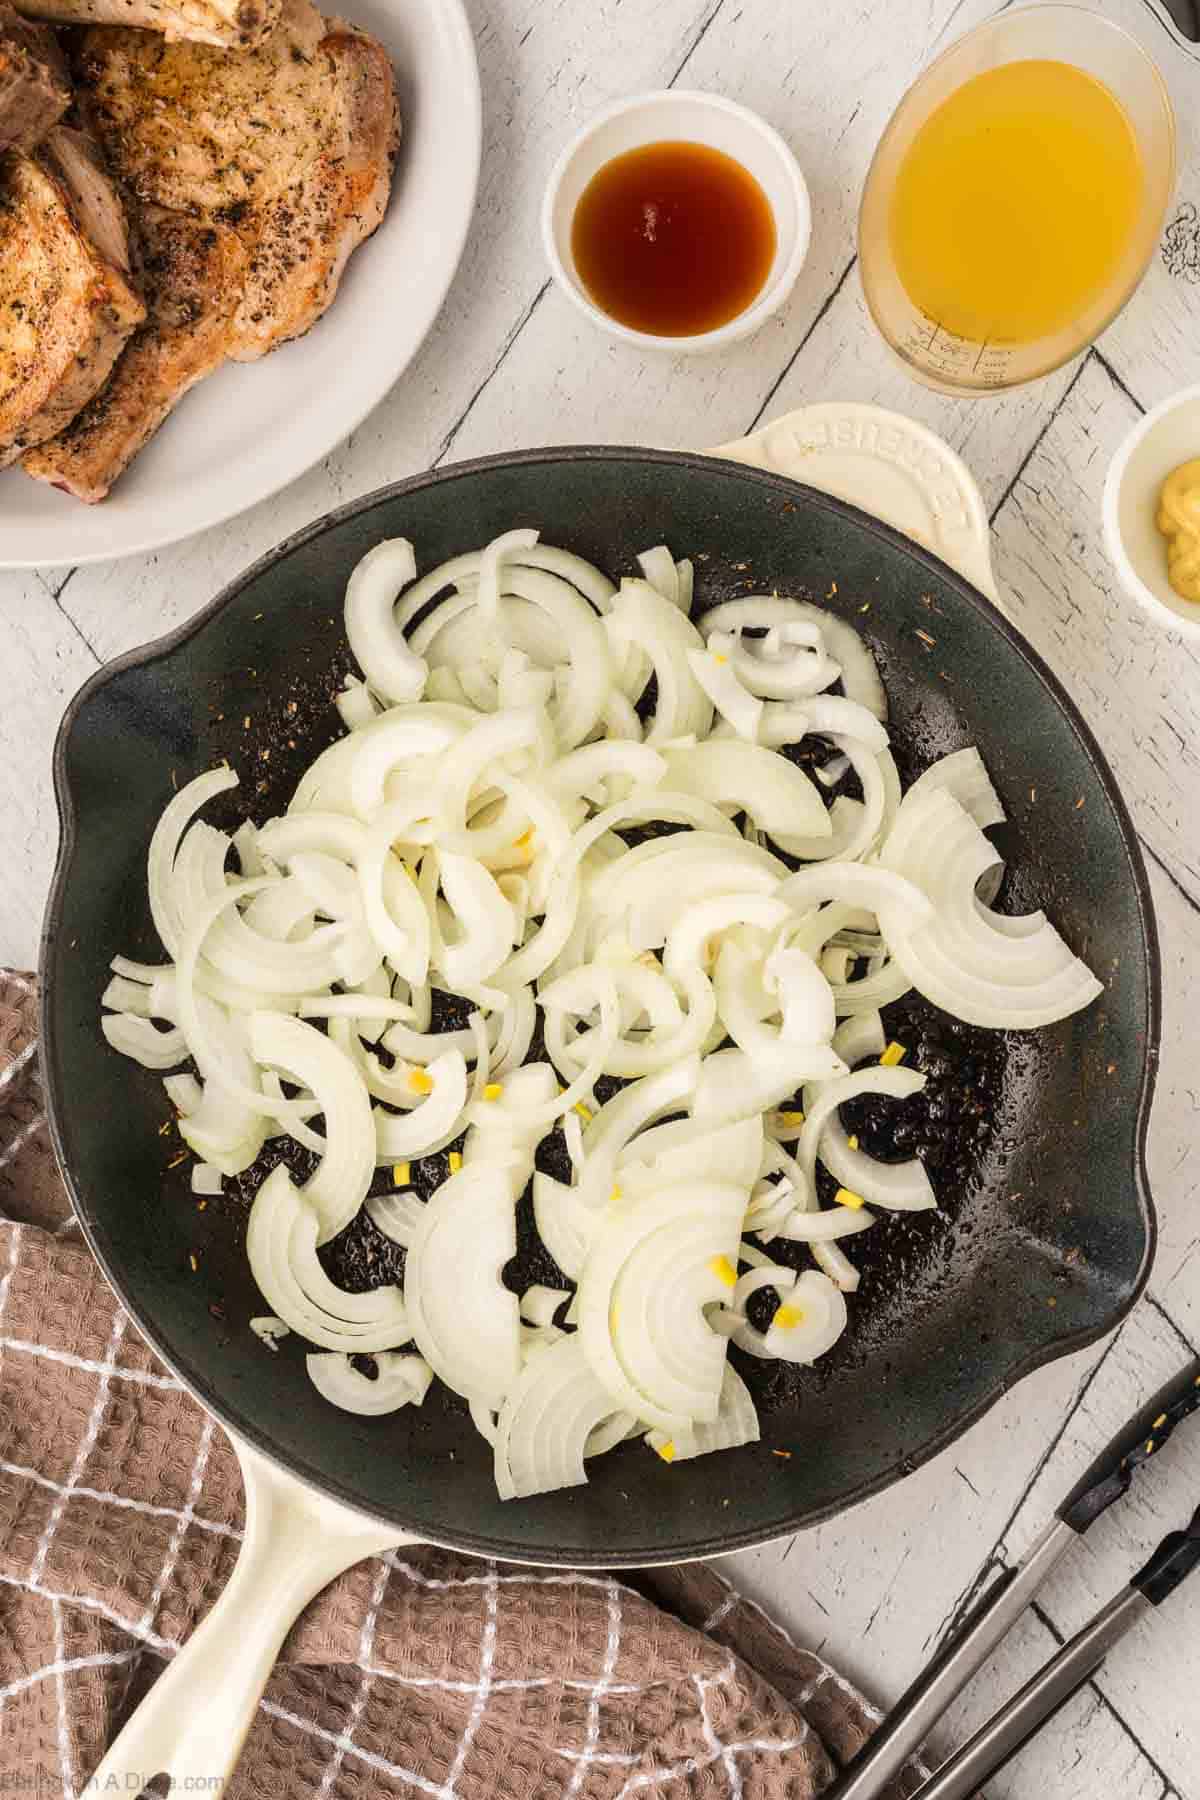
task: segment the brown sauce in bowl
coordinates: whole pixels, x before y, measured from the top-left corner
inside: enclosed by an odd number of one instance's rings
[[[572,228],[572,251],[578,275],[594,304],[632,330],[659,336],[694,336],[720,328],[746,310],[762,291],[776,253],[776,227],[770,203],[758,181],[737,160],[705,144],[687,141],[663,141],[626,152],[604,165],[587,185],[576,208]]]

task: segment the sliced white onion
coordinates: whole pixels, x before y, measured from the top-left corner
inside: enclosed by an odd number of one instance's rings
[[[694,678],[713,704],[714,709],[732,728],[738,737],[749,743],[762,741],[764,702],[747,688],[726,654],[708,647],[703,650],[694,649],[687,651],[687,662]],[[794,736],[798,738],[804,734],[798,730]]]
[[[359,731],[349,741],[354,753],[349,763],[348,778],[350,799],[356,816],[366,822],[389,797],[388,782],[398,772],[412,773],[405,766],[419,763],[430,773],[434,772],[426,760],[442,756],[463,733],[459,720],[442,716],[444,709],[423,706],[401,707],[382,715],[372,727]]]
[[[786,623],[805,623],[817,626],[832,658],[839,664],[846,697],[859,703],[881,721],[887,720],[887,696],[871,653],[853,627],[828,610],[803,601],[780,597],[749,596],[716,605],[704,614],[700,625],[703,631],[777,627]]]
[[[829,1351],[847,1327],[848,1315],[843,1294],[825,1274],[811,1269],[800,1274],[782,1265],[777,1265],[745,1245],[740,1258],[756,1264],[750,1275],[741,1277],[734,1292],[734,1307],[743,1307],[750,1293],[765,1286],[775,1288],[781,1302],[766,1333],[760,1332],[743,1317],[732,1331],[733,1342],[742,1350],[758,1358],[810,1364]]]
[[[289,1327],[281,1320],[271,1315],[263,1315],[249,1319],[250,1328],[267,1348],[277,1352],[279,1340],[289,1334]]]
[[[600,1209],[591,1207],[584,1191],[579,1186],[571,1187],[542,1172],[533,1175],[532,1194],[534,1215],[539,1237],[567,1279],[577,1280],[584,1263],[589,1245],[600,1220]]]
[[[265,1011],[252,1014],[249,1023],[251,1053],[258,1062],[275,1068],[312,1093],[325,1120],[325,1153],[303,1190],[306,1201],[315,1209],[320,1225],[318,1242],[325,1242],[342,1230],[362,1206],[375,1170],[375,1138],[369,1097],[361,1075],[349,1058],[325,1035],[300,1020]]]
[[[296,941],[310,936],[315,926],[315,913],[311,895],[302,882],[288,876],[253,897],[243,915],[250,930],[278,942]]]
[[[258,1106],[248,1106],[219,1081],[208,1081],[188,1095],[194,1101],[178,1126],[182,1138],[198,1157],[215,1165],[227,1176],[237,1176],[252,1165],[264,1145],[268,1121]],[[204,995],[195,996],[196,1017],[203,1022],[205,1052],[220,1060],[223,1069],[239,1090],[251,1091],[258,1074],[250,1055],[245,1021],[234,1017]],[[294,1124],[294,1108],[285,1104],[281,1109]],[[197,1049],[193,1038],[189,1040],[194,1056]]]
[[[706,639],[711,653],[724,657],[741,684],[758,697],[777,700],[804,700],[820,693],[840,677],[841,667],[824,653],[819,633],[812,627],[787,624],[768,634],[767,640],[743,638],[739,628],[730,633],[714,631]]]
[[[624,656],[631,648],[643,652],[656,678],[657,692],[654,715],[645,740],[655,746],[694,732],[699,737],[711,729],[713,704],[694,676],[687,653],[705,648],[698,632],[681,611],[646,581],[623,581],[605,621],[612,644]]]
[[[863,1012],[842,1022],[834,1033],[832,1041],[834,1049],[851,1068],[869,1059],[878,1060],[886,1049],[887,1039],[878,1009]]]
[[[539,1327],[546,1327],[553,1324],[555,1315],[561,1306],[570,1300],[572,1290],[550,1287],[543,1284],[531,1284],[520,1297],[520,1315],[523,1322]]]
[[[834,740],[844,737],[860,742],[869,750],[877,754],[888,749],[887,732],[871,709],[854,700],[827,694],[811,696],[795,707],[782,703],[771,703],[764,708],[759,734],[759,741],[773,748],[795,742],[808,733],[827,736]],[[845,774],[844,763],[839,773]]]
[[[1055,1022],[1090,1004],[1104,989],[1043,916],[1035,914],[1018,936],[995,921],[997,917],[977,902],[976,891],[980,878],[996,861],[996,852],[977,824],[947,789],[935,788],[921,793],[910,807],[907,797],[880,857],[885,868],[920,886],[935,904],[936,920],[922,924],[887,901],[879,909],[880,924],[897,964],[926,997],[969,1024],[996,1027],[1027,1028]]]
[[[847,1309],[842,1293],[824,1273],[809,1270],[803,1273],[772,1321],[764,1338],[764,1344],[770,1354],[779,1360],[810,1365],[829,1351],[845,1331],[848,1321]],[[801,1312],[800,1320],[783,1322],[783,1315],[790,1310]]]
[[[340,717],[347,730],[352,732],[369,724],[378,716],[380,709],[379,705],[367,684],[348,674],[344,688],[337,693],[334,702]],[[257,872],[246,868],[243,861],[243,874]]]
[[[613,1187],[618,1160],[639,1132],[663,1119],[667,1114],[687,1110],[700,1078],[700,1059],[690,1058],[619,1091],[601,1107],[587,1125],[583,1141],[585,1161],[581,1184],[588,1202],[595,1208],[608,1202]]]
[[[421,1356],[382,1352],[374,1357],[378,1374],[374,1379],[355,1369],[349,1357],[335,1352],[308,1354],[305,1359],[307,1373],[314,1386],[323,1397],[342,1410],[364,1416],[379,1416],[394,1412],[409,1404],[421,1405],[434,1373]]]
[[[908,795],[923,795],[931,790],[942,789],[950,793],[971,816],[979,827],[984,830],[1005,822],[1006,814],[988,774],[978,749],[972,746],[942,757],[913,782],[908,791]]]
[[[705,1058],[692,1102],[695,1115],[713,1124],[768,1111],[789,1098],[807,1080],[829,1080],[844,1073],[845,1065],[829,1047],[781,1044],[777,1054],[769,1058],[761,1052],[750,1055],[740,1048],[724,1048]]]
[[[415,561],[411,544],[404,538],[381,541],[363,557],[352,572],[346,589],[345,626],[350,647],[370,685],[393,704],[418,701],[424,687],[428,665],[413,655],[395,621],[395,604],[402,588],[415,578]]]
[[[553,1070],[543,1062],[515,1069],[504,1081],[493,1084],[502,1090],[492,1099],[485,1085],[483,1101],[471,1107],[471,1122],[463,1147],[464,1168],[478,1163],[506,1174],[514,1200],[519,1199],[533,1174],[536,1151],[548,1128],[546,1110],[558,1091]]]
[[[202,1086],[193,1075],[184,1073],[165,1077],[163,1084],[169,1098],[179,1114],[186,1117],[194,1113],[203,1101],[204,1093]]]
[[[237,854],[240,871],[243,877],[249,878],[274,872],[268,865],[268,861],[258,844],[258,829],[251,820],[243,820],[233,835],[232,843]]]
[[[819,1243],[809,1245],[812,1256],[821,1270],[844,1293],[857,1292],[862,1278],[859,1271],[837,1242]]]
[[[404,1290],[415,1342],[437,1375],[457,1393],[499,1410],[521,1374],[521,1349],[518,1299],[501,1281],[501,1271],[516,1251],[515,1210],[505,1175],[477,1165],[451,1176],[432,1196],[408,1246]]]
[[[728,1290],[719,1268],[735,1258],[747,1195],[739,1186],[689,1182],[682,1187],[612,1207],[593,1239],[579,1280],[580,1338],[587,1361],[617,1407],[667,1430],[717,1416],[726,1349],[725,1340],[711,1329],[703,1309],[724,1299]]]
[[[830,1243],[866,1230],[876,1223],[875,1216],[865,1206],[857,1209],[841,1204],[833,1207],[815,1210],[792,1209],[777,1227],[777,1235],[785,1239],[813,1244]]]
[[[425,1074],[433,1085],[413,1111],[403,1115],[374,1110],[373,1160],[381,1164],[390,1164],[431,1152],[456,1134],[467,1105],[467,1076],[465,1059],[459,1051],[449,1051],[431,1061]]]
[[[617,1162],[616,1185],[622,1195],[675,1186],[687,1181],[709,1181],[751,1189],[756,1180],[763,1155],[763,1129],[761,1117],[755,1116],[710,1129],[700,1120],[688,1118],[653,1127],[627,1143]]]
[[[910,1097],[923,1089],[927,1078],[915,1069],[875,1065],[824,1083],[806,1096],[805,1119],[797,1146],[796,1159],[811,1194],[814,1186],[816,1161],[826,1127],[840,1106],[849,1100],[865,1094],[878,1094],[901,1098]],[[924,1197],[909,1203],[918,1206],[935,1206],[936,1201],[927,1182],[920,1184],[911,1172],[905,1179],[913,1193],[919,1184]],[[889,1204],[877,1180],[870,1197],[878,1204]],[[903,1190],[899,1176],[893,1191],[898,1194]],[[861,1176],[865,1169],[856,1162],[854,1166]],[[856,1158],[860,1153],[848,1150],[845,1154]],[[902,1201],[892,1200],[891,1205],[902,1205]],[[923,1178],[924,1172],[918,1162],[917,1168]]]
[[[890,1210],[924,1210],[937,1207],[936,1196],[922,1163],[915,1158],[897,1162],[882,1162],[851,1146],[845,1130],[835,1114],[826,1123],[819,1142],[818,1157],[829,1173],[841,1186],[871,1204]]]
[[[831,834],[829,816],[817,790],[804,771],[765,747],[735,739],[712,739],[687,750],[664,748],[667,767],[666,785],[675,791],[689,793],[727,809],[745,812],[759,828],[776,838],[800,835],[820,837]]]
[[[369,1198],[366,1203],[366,1211],[377,1228],[392,1241],[407,1248],[425,1210],[425,1204],[412,1189]]]
[[[564,1337],[527,1361],[500,1410],[495,1439],[495,1479],[501,1499],[519,1498],[586,1483],[585,1457],[595,1452],[597,1435],[614,1414],[612,1400],[586,1360],[579,1334]]]
[[[439,851],[439,870],[443,891],[458,923],[459,935],[453,942],[443,942],[438,961],[447,985],[455,992],[485,981],[500,968],[511,952],[513,941],[513,912],[491,873],[470,857]]]
[[[688,903],[675,917],[665,940],[663,967],[672,980],[681,981],[686,970],[699,965],[710,968],[715,961],[725,933],[738,926],[748,926],[773,934],[790,918],[790,910],[785,902],[772,893],[737,891]]]
[[[524,528],[503,534],[490,542],[482,552],[479,564],[477,602],[482,620],[488,624],[495,621],[500,601],[500,571],[508,555],[524,550],[531,548],[538,542],[538,531]]]
[[[876,845],[886,824],[888,795],[879,756],[865,745],[850,737],[835,736],[832,741],[842,748],[863,789],[863,801],[857,802],[843,796],[835,799],[827,817],[830,833],[811,837],[773,833],[774,842],[789,855],[813,859],[828,857],[850,862],[866,856]]]
[[[786,868],[767,852],[737,839],[715,839],[705,830],[640,844],[626,855],[609,879],[597,882],[588,903],[595,915],[614,921],[627,917],[629,942],[636,951],[661,948],[685,909],[703,899],[734,893],[776,893],[780,877],[786,873]]]
[[[760,1431],[757,1413],[750,1393],[734,1368],[727,1364],[724,1373],[717,1419],[709,1423],[699,1422],[670,1436],[661,1430],[653,1430],[646,1435],[646,1443],[668,1462],[689,1460],[695,1457],[760,1441]]]
[[[152,1015],[151,1000],[153,988],[122,976],[114,976],[101,994],[101,1005],[118,1012],[149,1019]],[[164,1017],[170,1016],[161,1012],[152,1016]]]
[[[162,813],[151,839],[148,856],[148,889],[151,914],[158,935],[169,957],[177,959],[183,933],[183,923],[172,890],[175,861],[183,835],[195,814],[214,797],[237,786],[239,778],[231,768],[220,768],[198,776],[177,793]]]
[[[128,1013],[106,1013],[100,1021],[103,1034],[111,1046],[149,1070],[165,1070],[177,1067],[189,1054],[187,1042],[183,1032],[176,1028],[161,1030],[149,1018]]]
[[[788,876],[778,888],[778,897],[799,912],[805,912],[829,901],[839,901],[878,913],[881,907],[889,906],[913,927],[926,923],[932,918],[933,908],[919,887],[889,867],[867,867],[857,863],[827,862]]]
[[[247,1253],[256,1283],[274,1314],[311,1343],[348,1354],[373,1353],[406,1343],[413,1335],[401,1290],[391,1285],[360,1294],[345,1293],[329,1281],[317,1258],[319,1216],[292,1182],[285,1166],[279,1164],[263,1182],[251,1208],[247,1232]]]

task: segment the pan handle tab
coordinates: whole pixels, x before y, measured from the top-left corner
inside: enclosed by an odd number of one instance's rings
[[[936,554],[1007,614],[998,594],[991,561],[988,517],[978,486],[961,458],[934,432],[905,416],[869,403],[828,402],[793,410],[739,440],[714,449],[711,454],[782,474],[855,505],[882,522],[893,526]]]
[[[245,1533],[234,1571],[220,1597],[186,1644],[180,1648],[122,1731],[84,1791],[136,1795],[157,1775],[169,1775],[175,1783],[194,1791],[225,1792],[285,1636],[309,1600],[345,1569],[363,1559],[417,1539],[327,1499],[284,1472],[237,1438],[232,1439],[243,1473],[246,1501]]]

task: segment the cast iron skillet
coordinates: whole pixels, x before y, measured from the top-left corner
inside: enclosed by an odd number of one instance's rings
[[[88,1241],[133,1319],[167,1363],[218,1418],[305,1481],[423,1538],[486,1555],[575,1566],[641,1565],[732,1550],[819,1520],[888,1485],[946,1445],[1022,1375],[1113,1328],[1145,1283],[1155,1232],[1142,1155],[1159,1035],[1158,952],[1144,869],[1130,820],[1096,744],[1058,681],[987,601],[940,561],[851,507],[773,475],[693,455],[590,447],[528,452],[427,473],[354,503],[279,546],[180,631],[99,671],[67,710],[54,757],[62,840],[43,940],[43,1053],[54,1142]],[[511,1505],[496,1500],[488,1452],[458,1405],[441,1396],[387,1419],[359,1419],[331,1409],[307,1383],[295,1338],[272,1357],[245,1326],[263,1307],[244,1260],[244,1216],[230,1206],[198,1212],[158,1127],[168,1115],[160,1081],[108,1050],[98,1029],[98,1000],[114,952],[160,960],[145,901],[145,846],[172,787],[227,756],[244,778],[226,820],[249,801],[260,819],[283,808],[300,767],[339,729],[327,700],[343,670],[341,603],[350,568],[381,537],[410,536],[424,569],[522,522],[619,575],[658,541],[696,558],[698,606],[750,590],[813,594],[864,630],[884,669],[899,754],[909,776],[950,748],[978,743],[1008,810],[1009,904],[1043,905],[1108,986],[1094,1008],[1052,1030],[1011,1037],[973,1171],[944,1196],[944,1217],[892,1218],[855,1245],[866,1271],[848,1334],[818,1371],[772,1370],[759,1388],[764,1444],[670,1468],[636,1444],[594,1463],[588,1488]]]

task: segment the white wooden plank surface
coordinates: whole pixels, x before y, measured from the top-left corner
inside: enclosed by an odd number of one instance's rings
[[[1101,1800],[1101,1796],[1124,1800],[1166,1800],[1164,1779],[1099,1692],[1090,1685],[1072,1700],[1051,1729],[1039,1735],[1009,1766],[988,1783],[988,1800],[1026,1800],[1039,1795],[1058,1800]],[[946,1722],[945,1738],[949,1745],[962,1742],[988,1718],[999,1694],[1014,1694],[1056,1650],[1059,1640],[1042,1620],[1029,1613],[998,1652],[989,1680],[976,1683],[956,1704]]]
[[[732,1574],[800,1635],[889,1700],[903,1688],[988,1564],[1018,1554],[1100,1440],[1200,1339],[1200,1072],[1200,851],[1194,825],[1200,738],[1200,655],[1144,623],[1114,587],[1099,540],[1098,499],[1110,453],[1141,410],[1200,374],[1200,55],[1170,34],[1152,0],[1096,0],[1096,9],[1125,23],[1159,56],[1181,112],[1180,183],[1164,254],[1096,354],[1015,395],[968,404],[925,393],[888,360],[865,315],[854,258],[854,213],[876,137],[901,91],[934,50],[991,9],[990,0],[853,0],[842,8],[731,0],[470,0],[485,86],[486,148],[480,207],[466,257],[438,328],[409,373],[351,441],[285,493],[225,527],[163,553],[106,568],[0,578],[10,688],[0,720],[0,960],[32,963],[55,833],[49,782],[49,749],[63,702],[98,662],[177,624],[273,542],[341,501],[434,462],[534,443],[607,440],[704,447],[805,401],[872,399],[930,423],[968,459],[994,515],[998,575],[1021,626],[1071,688],[1113,763],[1149,852],[1164,955],[1165,1035],[1149,1162],[1163,1230],[1150,1295],[1114,1341],[1043,1370],[910,1481],[821,1530],[732,1559]],[[541,185],[566,134],[613,96],[667,83],[719,89],[757,108],[789,138],[807,171],[814,204],[813,251],[790,305],[753,340],[718,359],[647,358],[598,336],[547,284],[537,236]],[[1200,1637],[1187,1593],[1115,1657],[1100,1678],[989,1790],[996,1800],[1200,1800]],[[1033,1616],[947,1721],[944,1744],[962,1736],[1126,1575],[1153,1541],[1199,1499],[1197,1451],[1182,1439],[1148,1474],[1141,1492],[1072,1557]]]

